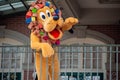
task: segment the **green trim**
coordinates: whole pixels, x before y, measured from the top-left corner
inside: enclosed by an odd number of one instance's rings
[[[61,72],[60,76],[68,76],[68,78],[70,78],[70,76],[74,77],[75,78],[78,80],[78,77],[79,77],[79,80],[84,80],[84,76],[89,77],[89,76],[92,76],[92,78],[93,78],[93,76],[97,76],[98,75],[100,77],[100,80],[104,80],[104,74],[102,72],[99,72],[97,73],[97,72],[86,72],[86,73],[83,72]],[[90,80],[90,79],[87,79],[87,80]],[[86,74],[84,75],[84,74]],[[66,80],[67,80],[67,79]],[[69,79],[68,79],[69,80]],[[92,80],[93,80],[93,79]]]
[[[21,80],[21,72],[3,72],[3,73],[0,73],[0,80],[14,80],[16,78],[16,80]],[[8,77],[10,75],[9,79],[8,79]],[[17,76],[15,77],[15,76]],[[3,76],[3,77],[2,76]],[[3,79],[2,78],[3,78]]]

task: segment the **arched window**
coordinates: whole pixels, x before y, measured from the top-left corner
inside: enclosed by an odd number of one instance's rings
[[[101,45],[105,45],[109,43],[114,43],[113,39],[103,34],[96,31],[88,30],[87,30],[82,27],[82,30],[78,28],[74,34],[71,34],[67,33],[68,36],[64,36],[64,37],[61,43],[64,46],[60,46],[59,49],[60,60],[61,74],[63,76],[72,76],[78,79],[79,80],[83,80],[84,78],[89,79],[91,79],[91,76],[93,76],[92,79],[95,78],[101,78],[99,79],[102,80],[106,79],[106,70],[107,56],[107,47],[105,46],[99,46]],[[68,72],[66,73],[64,75],[64,72]],[[83,32],[80,32],[81,31]]]
[[[26,49],[28,49],[28,47],[24,47],[25,44],[26,46],[29,42],[29,38],[28,38],[22,34],[18,32],[10,30],[8,30],[3,28],[1,29],[0,30],[0,79],[3,80],[3,79],[5,80],[9,79],[11,80],[18,79],[16,80],[21,80],[23,76],[22,77],[23,71],[23,62],[25,65],[25,61],[29,61],[28,60],[24,60],[29,56],[25,56],[27,55],[25,54],[29,52],[26,52]],[[18,77],[15,77],[16,76]]]

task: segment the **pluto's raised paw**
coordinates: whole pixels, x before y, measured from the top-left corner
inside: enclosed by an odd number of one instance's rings
[[[72,26],[78,23],[78,19],[73,17],[70,17],[65,20],[65,24],[72,25]]]
[[[70,17],[66,19],[65,20],[64,24],[62,28],[63,31],[68,30],[70,30],[73,26],[74,25],[78,23],[78,19],[73,17]]]

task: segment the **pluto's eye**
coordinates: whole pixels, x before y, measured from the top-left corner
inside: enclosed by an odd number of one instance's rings
[[[40,12],[40,16],[42,20],[45,20],[46,18],[45,14],[42,12]]]
[[[46,14],[48,15],[49,18],[51,15],[51,14],[49,10],[46,10]]]

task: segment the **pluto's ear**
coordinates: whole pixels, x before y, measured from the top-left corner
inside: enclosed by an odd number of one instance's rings
[[[73,29],[70,29],[69,31],[72,35],[74,33]]]

